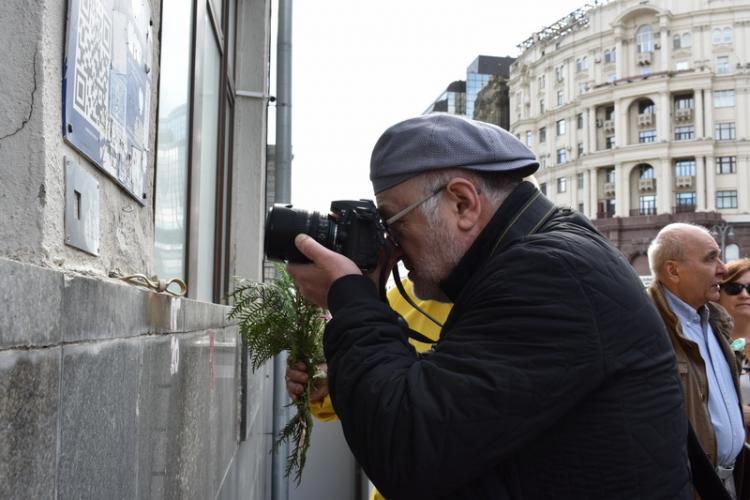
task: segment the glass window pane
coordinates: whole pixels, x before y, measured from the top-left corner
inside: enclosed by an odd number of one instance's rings
[[[201,141],[199,192],[198,208],[199,212],[196,242],[198,246],[197,259],[197,281],[195,285],[196,299],[206,301],[213,301],[213,289],[215,254],[215,230],[217,167],[217,160],[220,76],[221,57],[210,20],[206,15],[204,23],[203,67],[201,101],[201,122],[196,129],[200,131]]]
[[[163,5],[160,82],[159,127],[157,148],[154,224],[155,228],[155,271],[160,277],[167,278],[178,277],[185,280],[188,159],[190,101],[192,29],[192,3],[185,7],[184,2],[177,0],[164,0]]]

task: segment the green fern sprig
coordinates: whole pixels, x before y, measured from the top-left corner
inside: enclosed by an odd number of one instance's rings
[[[235,302],[228,318],[239,320],[240,333],[247,342],[253,371],[275,355],[285,350],[289,351],[288,361],[290,365],[300,361],[306,365],[310,381],[301,396],[291,403],[296,409],[296,413],[279,434],[275,447],[288,440],[291,444],[291,450],[287,460],[285,476],[295,470],[295,481],[299,484],[309,448],[313,421],[309,408],[309,395],[319,375],[316,366],[324,360],[322,349],[322,338],[324,323],[324,313],[322,309],[309,303],[298,293],[292,280],[283,266],[277,266],[277,278],[267,283],[257,283],[237,278],[235,290],[228,296]]]

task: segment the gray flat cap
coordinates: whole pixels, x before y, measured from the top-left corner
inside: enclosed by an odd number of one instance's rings
[[[456,167],[480,171],[516,171],[522,176],[530,175],[536,171],[539,165],[531,150],[510,133],[498,126],[447,113],[434,113],[402,121],[386,130],[378,140],[372,152],[370,176],[375,194],[390,188],[424,172],[443,168]]]

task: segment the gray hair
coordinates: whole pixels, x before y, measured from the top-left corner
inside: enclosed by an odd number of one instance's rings
[[[650,269],[653,277],[659,279],[663,265],[669,260],[681,260],[685,258],[684,232],[691,230],[698,230],[710,236],[710,232],[705,227],[689,223],[672,223],[661,229],[649,245],[647,252]]]

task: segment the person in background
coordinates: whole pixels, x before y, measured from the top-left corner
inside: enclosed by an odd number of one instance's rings
[[[431,344],[409,337],[409,343],[419,352],[423,352],[431,348],[434,342],[438,340],[441,328],[424,314],[413,307],[400,293],[395,285],[387,291],[388,301],[392,309],[399,313],[404,319],[410,329],[431,339]],[[334,421],[338,419],[333,408],[327,386],[327,380],[323,379],[311,394],[309,406],[313,415],[321,421]],[[403,278],[402,283],[407,294],[421,309],[441,323],[445,322],[451,309],[451,304],[430,300],[421,300],[414,295],[412,282],[407,278]],[[289,395],[293,398],[300,395],[308,381],[305,364],[298,363],[286,369],[286,384]],[[370,495],[371,500],[384,500],[384,496],[374,487]],[[323,371],[327,371],[327,365],[318,365]]]
[[[740,386],[743,404],[744,419],[746,427],[750,424],[750,365],[746,355],[750,340],[750,287],[750,259],[744,258],[730,262],[726,266],[726,272],[722,281],[719,302],[733,318],[734,324],[731,335],[733,340],[732,345],[734,351],[741,355],[742,371],[740,378]]]
[[[715,303],[720,297],[719,287],[726,270],[720,256],[720,249],[708,230],[700,226],[682,223],[665,225],[648,247],[648,258],[654,280],[648,291],[665,323],[674,349],[685,398],[687,414],[702,448],[732,498],[736,498],[741,485],[741,473],[734,477],[735,470],[740,470],[739,458],[743,449],[745,434],[739,389],[737,360],[730,347],[731,319],[723,308]]]

